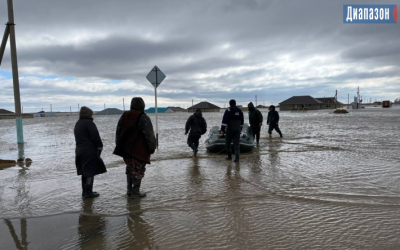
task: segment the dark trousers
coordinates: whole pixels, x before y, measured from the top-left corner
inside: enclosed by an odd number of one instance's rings
[[[270,123],[269,126],[268,133],[271,135],[274,128],[281,136],[282,134],[279,128],[278,124],[274,123]]]
[[[252,129],[253,135],[253,139],[256,139],[257,143],[259,143],[260,137],[260,135],[261,127],[257,127],[253,126],[251,127]]]
[[[239,153],[240,151],[240,133],[227,133],[226,136],[226,150],[229,156],[230,153],[231,155],[231,145],[232,141],[233,141],[235,152]]]
[[[189,146],[190,147],[194,150],[198,149],[199,145],[199,141],[201,137],[201,135],[189,135],[188,138],[187,142]]]

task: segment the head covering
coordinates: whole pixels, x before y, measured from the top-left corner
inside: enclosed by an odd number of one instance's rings
[[[79,113],[80,118],[91,118],[93,114],[93,111],[89,108],[85,106],[82,106]]]
[[[194,114],[194,115],[198,117],[202,117],[202,112],[200,108],[197,108]]]
[[[268,108],[272,108],[272,110],[275,110],[275,106],[273,105],[272,105]]]
[[[130,110],[135,110],[140,112],[144,112],[145,106],[145,104],[142,98],[140,97],[134,97],[133,99],[132,97],[131,103]]]
[[[236,105],[236,101],[233,99],[229,101],[230,107],[235,107]]]
[[[249,111],[253,111],[254,109],[254,105],[251,101],[248,105],[248,107]]]

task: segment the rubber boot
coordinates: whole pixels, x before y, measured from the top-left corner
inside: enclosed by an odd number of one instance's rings
[[[195,156],[196,158],[197,150],[195,143],[192,143],[189,145],[190,147],[193,151],[194,158]]]
[[[226,160],[232,160],[232,157],[231,150],[227,150],[227,153],[228,157],[227,155]]]
[[[127,173],[127,195],[130,196],[132,192],[133,182],[131,173]]]
[[[234,162],[239,162],[239,158],[240,152],[239,150],[235,150],[235,158]]]
[[[141,179],[137,179],[132,176],[133,184],[132,192],[131,194],[131,198],[141,198],[146,197],[146,195],[145,193],[141,193],[140,191],[141,181],[142,181]]]
[[[82,175],[81,183],[82,185],[82,197],[86,196],[85,195],[85,184],[86,178]]]
[[[198,149],[198,145],[196,144],[194,144],[195,149],[194,152],[194,157],[198,156],[197,155]]]
[[[88,198],[94,198],[99,196],[100,195],[96,192],[93,192],[93,183],[94,177],[86,177],[85,188],[85,196],[83,197]]]
[[[279,133],[281,138],[283,137],[282,133],[281,132]]]
[[[272,134],[269,134],[269,138],[272,138]]]

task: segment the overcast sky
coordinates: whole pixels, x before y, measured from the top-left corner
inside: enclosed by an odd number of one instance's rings
[[[174,106],[189,107],[193,98],[195,103],[206,100],[223,107],[233,97],[243,106],[258,97],[258,104],[278,103],[294,95],[310,95],[314,97],[334,96],[335,90],[339,91],[339,100],[347,103],[347,95],[354,96],[359,85],[364,98],[393,100],[400,96],[400,24],[343,24],[343,4],[354,4],[358,1],[321,1],[203,0],[199,1],[145,0],[14,0],[18,60],[20,77],[21,99],[25,112],[49,110],[51,102],[54,111],[68,111],[71,105],[76,112],[78,103],[100,111],[104,105],[122,109],[122,98],[128,104],[133,96],[143,96],[147,107],[154,106],[154,90],[145,77],[155,64],[168,76],[158,89],[159,107]],[[14,111],[14,103],[9,44],[0,69],[0,107]],[[0,0],[0,23],[7,23],[6,0]],[[365,1],[359,4],[399,4],[392,1]]]

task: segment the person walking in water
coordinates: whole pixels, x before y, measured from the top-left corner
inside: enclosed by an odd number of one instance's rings
[[[259,144],[260,137],[260,133],[263,120],[263,116],[261,112],[256,108],[254,106],[252,102],[251,101],[248,105],[249,115],[249,120],[250,126],[253,132],[253,136],[255,140],[256,139],[257,144]]]
[[[221,127],[221,133],[222,135],[226,134],[226,142],[227,160],[232,160],[231,148],[231,144],[233,140],[235,152],[235,162],[239,162],[240,150],[240,136],[244,122],[244,118],[243,113],[236,105],[236,101],[232,99],[229,103],[230,107],[225,111],[222,122]]]
[[[281,138],[282,137],[283,137],[278,125],[279,121],[279,113],[275,110],[275,106],[273,105],[272,104],[269,108],[269,110],[270,110],[268,114],[267,125],[269,125],[268,134],[269,132],[269,137],[272,138],[272,132],[274,128],[279,134]]]
[[[80,108],[79,119],[75,125],[74,130],[74,134],[76,143],[75,156],[76,154],[75,162],[77,170],[77,174],[82,176],[82,196],[85,198],[90,198],[99,197],[98,193],[93,191],[94,176],[100,174],[107,172],[104,162],[100,157],[101,152],[103,148],[103,144],[99,134],[99,132],[93,120],[93,111],[89,108],[84,106]]]
[[[145,104],[142,98],[138,97],[134,97],[131,102],[130,111],[126,111],[119,120],[116,131],[116,146],[113,154],[123,157],[126,165],[127,185],[127,196],[133,198],[141,198],[146,196],[146,194],[140,192],[141,183],[144,176],[146,168],[145,169],[146,164],[150,164],[150,156],[154,153],[157,146],[153,128],[150,118],[144,113]]]
[[[204,118],[200,109],[196,109],[195,113],[189,117],[186,123],[185,130],[185,135],[189,134],[187,141],[188,144],[192,149],[194,153],[194,157],[196,157],[198,150],[199,144],[199,140],[201,136],[205,134],[207,130],[207,124]],[[190,129],[190,134],[189,132]]]

